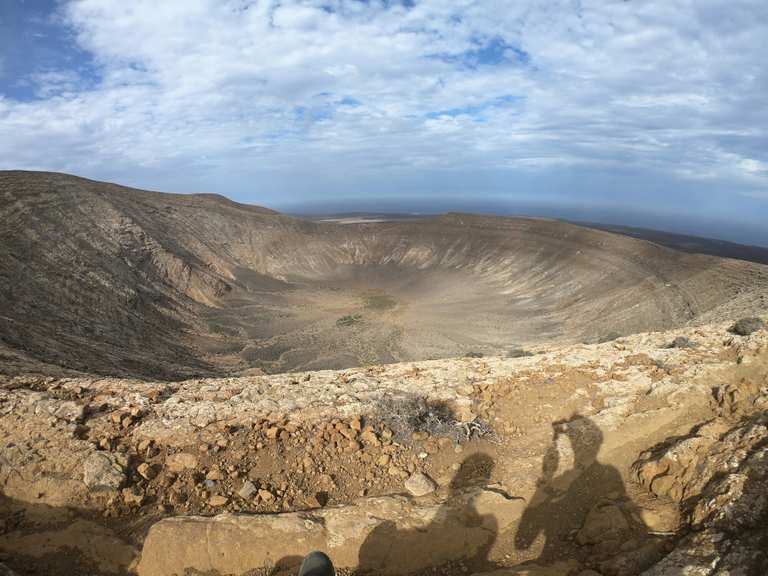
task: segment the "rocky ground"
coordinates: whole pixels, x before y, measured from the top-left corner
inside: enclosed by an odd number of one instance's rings
[[[12,375],[0,378],[0,561],[17,574],[233,574],[290,572],[300,556],[313,548],[326,549],[342,569],[364,573],[481,573],[545,575],[755,575],[768,573],[765,555],[768,469],[768,334],[758,321],[734,331],[732,321],[665,332],[639,334],[600,344],[532,348],[509,358],[469,358],[405,363],[356,369],[170,382],[83,376]]]

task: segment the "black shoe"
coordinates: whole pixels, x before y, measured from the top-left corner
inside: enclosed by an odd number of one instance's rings
[[[335,576],[335,570],[331,560],[327,555],[319,551],[313,551],[304,558],[297,576]]]

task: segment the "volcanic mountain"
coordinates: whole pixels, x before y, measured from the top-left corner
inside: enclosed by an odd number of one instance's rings
[[[727,319],[768,307],[768,268],[748,262],[679,252],[645,241],[552,220],[451,214],[415,220],[345,224],[304,220],[209,194],[182,195],[143,191],[56,173],[0,171],[0,356],[7,371],[72,371],[172,379],[192,376],[327,369],[466,355],[512,355],[548,342],[594,342],[632,333]]]

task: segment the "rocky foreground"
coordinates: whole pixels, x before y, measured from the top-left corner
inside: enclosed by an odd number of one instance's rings
[[[260,574],[290,572],[305,552],[322,548],[347,572],[470,574],[704,576],[765,575],[768,569],[768,334],[761,320],[733,326],[733,321],[667,332],[639,334],[600,344],[530,349],[511,358],[470,358],[406,363],[347,370],[170,382],[79,376],[0,376],[0,561],[15,574]]]

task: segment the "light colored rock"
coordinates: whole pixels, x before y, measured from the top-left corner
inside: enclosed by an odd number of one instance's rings
[[[198,460],[196,456],[192,454],[184,452],[180,452],[168,456],[166,459],[166,467],[172,472],[178,473],[188,469],[192,469],[196,468],[198,464]]]
[[[82,421],[84,418],[85,410],[84,406],[71,401],[62,401],[53,412],[53,415],[58,418],[73,423]]]
[[[275,498],[274,494],[270,491],[265,489],[260,489],[259,488],[258,493],[259,498],[265,502],[272,502]]]
[[[673,509],[666,509],[658,508],[656,509],[642,508],[639,512],[640,517],[646,527],[650,532],[661,533],[672,533],[676,531],[679,525],[679,513]]]
[[[349,506],[275,515],[222,515],[210,518],[198,517],[169,518],[152,525],[146,539],[138,571],[139,576],[163,576],[183,573],[185,569],[233,574],[241,574],[258,566],[268,565],[285,556],[302,556],[313,550],[321,550],[329,554],[338,568],[360,567],[385,574],[401,574],[471,556],[494,541],[496,533],[511,528],[521,515],[526,504],[518,500],[509,500],[494,492],[461,496],[442,506],[397,496],[365,499]],[[473,503],[482,494],[485,508],[493,507],[495,514],[481,514]],[[477,514],[477,521],[466,523],[466,513]]]
[[[405,481],[404,485],[407,491],[412,495],[418,497],[424,496],[435,491],[436,487],[436,484],[430,477],[423,473],[419,472],[413,474]]]
[[[145,462],[137,466],[137,471],[139,475],[143,477],[144,479],[149,480],[153,479],[156,475],[156,471],[153,466]]]
[[[228,501],[227,497],[220,495],[213,495],[209,500],[209,504],[214,507],[220,507],[226,505]]]
[[[106,491],[119,489],[125,481],[126,477],[123,469],[113,454],[106,452],[95,452],[86,459],[83,466],[83,481],[90,489],[98,491]]]
[[[257,488],[253,482],[246,480],[243,485],[238,492],[238,495],[245,500],[249,499],[257,492]]]

